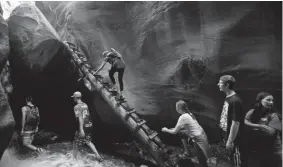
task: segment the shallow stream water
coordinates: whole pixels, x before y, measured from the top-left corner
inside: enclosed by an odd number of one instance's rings
[[[0,162],[0,167],[134,167],[135,165],[122,159],[112,156],[104,154],[101,154],[104,160],[103,162],[98,162],[94,157],[94,156],[84,149],[82,150],[77,159],[74,158],[72,152],[73,152],[71,143],[65,142],[67,143],[58,143],[49,145],[44,148],[49,151],[38,155],[34,155],[30,153],[28,154],[21,155],[13,149],[7,149],[4,154]]]

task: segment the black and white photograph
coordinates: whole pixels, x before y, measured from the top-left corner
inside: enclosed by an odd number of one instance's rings
[[[62,1],[36,1],[0,0],[0,167],[282,167],[282,1]]]

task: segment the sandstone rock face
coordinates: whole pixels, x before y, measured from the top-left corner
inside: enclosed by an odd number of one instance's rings
[[[234,75],[237,81],[235,88],[243,98],[246,110],[252,106],[256,94],[262,90],[269,91],[274,94],[276,100],[281,101],[281,80],[282,66],[281,47],[282,41],[281,36],[281,3],[259,2],[233,2],[228,3],[222,2],[36,2],[37,6],[45,16],[47,21],[38,9],[31,5],[21,5],[14,10],[9,20],[10,38],[12,49],[11,66],[17,67],[17,71],[23,71],[27,74],[39,73],[45,68],[52,57],[59,52],[59,38],[72,42],[79,46],[96,69],[102,61],[101,53],[105,50],[113,47],[122,54],[127,66],[124,77],[125,85],[125,96],[138,112],[149,120],[152,118],[162,126],[168,121],[176,122],[175,102],[180,99],[184,99],[188,103],[191,110],[196,114],[201,125],[209,132],[212,127],[216,128],[223,103],[224,95],[220,93],[216,85],[220,76],[224,74]],[[94,99],[94,107],[104,122],[112,123],[116,121],[108,107],[97,95]],[[100,74],[108,76],[107,66]],[[187,90],[183,90],[186,84],[190,85]],[[59,36],[57,36],[51,25],[55,28]]]
[[[60,46],[59,38],[53,28],[42,14],[34,5],[30,4],[21,4],[13,10],[10,16],[8,21],[10,36],[10,41],[12,49],[11,54],[11,62],[12,68],[15,67],[18,69],[23,69],[31,73],[40,73],[49,62],[56,52],[57,53]]]
[[[175,102],[179,99],[185,99],[192,110],[199,114],[217,120],[221,111],[224,95],[218,91],[217,84],[220,74],[233,74],[237,81],[236,88],[243,97],[247,108],[251,107],[256,94],[261,90],[271,91],[280,101],[281,87],[281,24],[280,3],[254,2],[235,2],[231,3],[219,2],[37,2],[36,4],[59,34],[62,39],[73,42],[79,46],[91,61],[94,67],[98,67],[102,60],[101,53],[106,49],[115,48],[122,54],[127,66],[124,79],[125,83],[125,93],[127,98],[142,115],[157,115],[161,119],[173,119],[175,115]],[[187,84],[195,84],[201,86],[194,90],[184,91],[183,87]],[[107,75],[106,69],[102,74]]]
[[[0,16],[1,14],[0,21],[0,70],[2,70],[5,64],[8,57],[10,51],[9,42],[8,31],[8,27],[7,23],[3,18],[1,13]]]
[[[3,76],[1,72],[1,76],[0,81],[1,79],[0,88],[0,137],[0,160],[2,157],[3,153],[5,150],[12,136],[14,128],[15,122],[13,116],[13,114],[9,105],[9,103],[6,92],[7,90],[5,91],[2,85],[3,83]],[[2,71],[3,68],[6,63],[9,53],[9,46],[8,29],[6,21],[2,18],[2,14],[0,11],[0,70]],[[0,4],[0,9],[2,10],[1,6]],[[8,75],[3,75],[6,76]]]
[[[58,129],[58,124],[54,125],[52,121],[59,119],[60,126],[63,127],[61,118],[65,115],[61,108],[58,107],[58,103],[63,104],[68,104],[70,109],[67,110],[70,116],[73,114],[72,109],[72,105],[70,96],[72,92],[67,92],[70,94],[65,94],[65,97],[60,96],[60,92],[65,92],[64,87],[68,86],[70,82],[77,84],[73,81],[69,81],[66,77],[72,75],[64,65],[61,60],[64,60],[68,65],[68,60],[61,52],[64,46],[61,42],[59,37],[54,29],[34,4],[24,3],[16,7],[12,12],[8,20],[10,44],[12,49],[9,59],[11,68],[12,83],[14,87],[14,91],[11,95],[11,105],[14,112],[16,123],[16,129],[20,129],[21,125],[21,108],[25,103],[25,98],[29,95],[33,96],[34,102],[39,107],[40,115],[42,118],[40,126],[42,128],[47,128],[53,125],[56,126],[51,130]],[[58,99],[67,99],[69,102],[58,101]],[[62,74],[62,66],[64,70]],[[70,125],[68,129],[72,129]]]

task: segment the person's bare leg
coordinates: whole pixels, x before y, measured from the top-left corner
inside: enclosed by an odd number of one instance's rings
[[[89,142],[85,144],[96,154],[96,155],[100,160],[101,158],[96,148],[93,143]]]
[[[182,141],[185,152],[185,154],[190,155],[190,154],[188,146],[188,139],[184,139],[186,138],[180,140]]]
[[[34,151],[38,150],[36,149],[38,148],[30,144],[23,143],[24,146]]]
[[[77,145],[74,141],[73,144],[73,155],[75,159],[77,159],[78,149]]]

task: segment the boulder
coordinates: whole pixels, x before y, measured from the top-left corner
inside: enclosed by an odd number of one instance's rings
[[[9,143],[13,133],[15,124],[12,111],[10,107],[7,95],[3,87],[2,86],[2,81],[0,84],[0,137],[0,158],[1,160],[3,154]],[[1,72],[4,66],[5,66],[9,53],[10,48],[9,46],[8,27],[6,21],[3,19],[2,14],[2,9],[0,4],[0,55],[0,70]],[[1,80],[3,79],[2,77]]]

